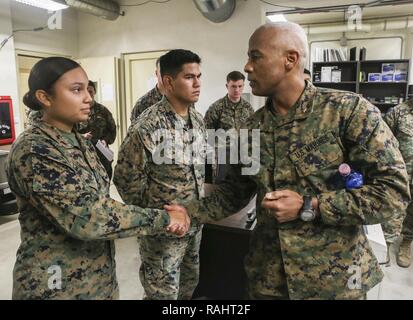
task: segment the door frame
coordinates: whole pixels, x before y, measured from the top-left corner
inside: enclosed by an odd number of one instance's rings
[[[60,54],[44,52],[35,51],[20,49],[15,49],[15,59],[17,76],[18,88],[19,104],[18,102],[19,108],[20,128],[20,132],[24,132],[24,124],[26,120],[26,106],[20,100],[24,93],[20,92],[21,85],[20,80],[20,71],[19,58],[20,56],[25,57],[36,58],[40,58],[40,59],[49,57],[54,56],[59,56],[68,58],[72,58],[71,56]]]
[[[128,114],[128,104],[132,104],[130,110],[132,110],[133,104],[137,101],[132,101],[131,90],[130,88],[132,84],[131,81],[131,62],[139,60],[156,59],[163,55],[172,49],[165,49],[163,50],[159,50],[139,52],[134,52],[122,53],[120,61],[121,66],[119,71],[121,90],[119,105],[121,106],[119,115],[120,113],[121,131],[120,129],[121,137],[122,142],[126,136],[128,128],[128,119],[130,118],[130,114]],[[136,55],[140,56],[137,60]]]

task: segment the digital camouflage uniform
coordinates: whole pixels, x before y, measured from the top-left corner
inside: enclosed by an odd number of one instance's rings
[[[410,188],[412,187],[413,165],[413,100],[409,100],[389,110],[385,115],[384,119],[393,132],[399,143],[399,148],[406,164],[406,167],[410,183]],[[413,204],[411,201],[404,214],[401,214],[384,224],[383,228],[385,232],[386,240],[391,242],[397,238],[401,231],[404,240],[413,240]]]
[[[250,104],[245,99],[241,98],[239,102],[235,103],[230,100],[226,94],[226,96],[218,100],[211,105],[207,111],[204,118],[206,129],[214,129],[216,130],[221,128],[225,130],[228,130],[232,128],[239,130],[241,126],[254,112],[254,110]]]
[[[104,140],[108,146],[114,142],[116,138],[116,124],[110,111],[104,106],[94,101],[88,120],[77,125],[79,133],[83,134],[91,131],[92,137],[91,141],[95,147],[98,140]],[[30,110],[28,117],[28,125],[32,125],[40,121],[43,115],[43,111]],[[96,151],[101,162],[104,166],[110,178],[112,177],[112,168],[111,163],[97,148]]]
[[[196,153],[194,165],[180,160],[182,151],[186,152],[199,142],[204,146],[206,139],[206,135],[202,116],[193,108],[189,108],[190,125],[176,113],[165,97],[161,101],[145,111],[129,129],[127,136],[120,147],[118,162],[115,168],[114,182],[123,200],[127,203],[162,209],[165,204],[182,202],[203,197],[204,169],[204,164],[201,153]],[[139,241],[142,264],[140,268],[140,279],[145,292],[145,299],[190,299],[198,282],[199,274],[199,249],[201,237],[201,225],[191,221],[191,226],[187,234],[181,238],[168,235],[139,237]],[[160,131],[164,134],[166,164],[156,160],[159,155],[161,136]],[[197,132],[197,142],[193,143],[190,127]]]
[[[169,223],[168,214],[164,211],[125,205],[110,198],[108,176],[96,157],[93,146],[77,133],[68,134],[54,128],[41,120],[22,133],[12,147],[7,164],[8,182],[17,199],[21,229],[21,241],[13,273],[13,299],[112,299],[118,297],[118,287],[115,271],[115,247],[112,239],[161,232]],[[53,287],[53,281],[60,273],[57,269],[61,270],[61,289]]]
[[[245,262],[250,298],[329,299],[363,299],[367,291],[381,281],[383,274],[364,234],[362,225],[380,223],[405,209],[409,196],[408,179],[405,166],[395,138],[381,117],[380,111],[358,95],[348,92],[317,88],[306,81],[306,89],[286,116],[275,113],[270,101],[247,121],[246,129],[260,129],[260,169],[256,175],[242,176],[239,167],[234,167],[226,181],[209,197],[185,205],[193,217],[205,223],[206,219],[220,219],[236,211],[248,201],[257,185],[257,224],[250,243],[250,251]],[[312,222],[304,222],[300,219],[281,224],[260,205],[266,193],[281,189],[290,189],[302,195],[318,196],[320,216]],[[364,186],[359,189],[346,190],[337,168],[344,162],[348,163],[355,169],[363,173],[365,180]],[[258,142],[251,139],[249,147],[258,146]],[[242,204],[239,199],[246,199]]]
[[[138,100],[135,104],[132,110],[131,115],[131,124],[133,124],[139,116],[141,114],[147,109],[161,100],[163,96],[158,89],[156,85],[155,87],[140,98]]]
[[[38,122],[42,118],[43,114],[44,113],[40,110],[32,110],[30,109],[27,115],[28,115],[27,118],[28,125],[32,125]]]
[[[91,141],[95,147],[98,140],[104,140],[108,146],[114,142],[116,138],[116,125],[112,115],[110,111],[104,106],[94,101],[88,120],[84,122],[78,124],[78,129],[79,133],[83,134],[91,132],[92,136]],[[112,169],[111,162],[96,148],[97,153],[99,158],[101,162],[104,166],[111,180],[112,174]]]
[[[241,126],[254,112],[254,110],[250,104],[244,99],[242,97],[238,103],[233,102],[226,96],[218,100],[211,105],[207,111],[204,118],[206,128],[215,130],[222,129],[226,131],[232,129],[239,130]],[[211,166],[212,172],[213,180],[216,184],[223,179],[229,169],[229,160],[228,158],[225,164],[218,164],[218,144],[215,148],[216,156],[216,163]]]

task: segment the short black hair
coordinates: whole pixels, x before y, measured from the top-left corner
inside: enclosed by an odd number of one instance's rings
[[[241,72],[237,71],[233,71],[228,74],[226,79],[228,84],[229,81],[234,81],[245,80],[245,77]]]
[[[88,88],[89,86],[93,87],[93,88],[96,93],[96,87],[94,82],[90,80],[88,82]]]
[[[190,63],[194,63],[201,64],[201,58],[196,54],[191,51],[182,49],[176,49],[172,50],[160,57],[160,72],[162,77],[165,75],[169,75],[175,78],[179,72],[181,72],[184,64]]]
[[[308,69],[304,68],[304,74],[308,74],[311,78],[311,73]]]

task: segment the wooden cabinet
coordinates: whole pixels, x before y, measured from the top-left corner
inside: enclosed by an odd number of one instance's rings
[[[193,299],[245,299],[247,291],[247,279],[244,268],[244,260],[249,250],[249,244],[251,235],[256,223],[256,218],[249,222],[248,212],[255,208],[255,196],[248,206],[239,212],[221,221],[204,225],[200,251],[200,276],[199,283],[193,295]]]

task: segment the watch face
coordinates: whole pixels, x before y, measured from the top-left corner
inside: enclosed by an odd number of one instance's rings
[[[302,220],[308,222],[308,221],[312,221],[315,217],[315,214],[313,210],[304,210],[302,211],[300,216]]]

